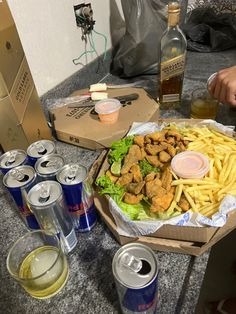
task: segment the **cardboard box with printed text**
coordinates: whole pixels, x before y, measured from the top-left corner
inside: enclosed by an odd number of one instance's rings
[[[141,122],[156,121],[159,117],[159,104],[154,99],[150,97],[144,89],[140,88],[121,88],[119,89],[108,89],[108,97],[113,97],[134,94],[138,94],[138,99],[134,100],[129,104],[121,108],[118,120],[115,124],[102,124],[99,120],[98,115],[94,114],[94,110],[90,107],[78,108],[71,108],[67,105],[60,107],[51,109],[50,113],[51,119],[56,136],[59,140],[83,147],[91,149],[105,148],[110,147],[112,142],[121,138],[126,135],[133,121]],[[71,96],[86,94],[89,90],[80,90],[71,95]]]
[[[25,149],[29,146],[29,144],[40,139],[51,139],[51,132],[48,126],[42,109],[42,105],[39,99],[33,80],[20,40],[16,27],[6,0],[0,2],[0,85],[0,143],[4,151],[18,148]]]

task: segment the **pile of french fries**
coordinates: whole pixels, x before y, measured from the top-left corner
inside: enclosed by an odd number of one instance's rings
[[[168,212],[182,209],[177,205],[183,192],[190,205],[193,212],[197,212],[210,218],[219,210],[219,206],[222,200],[227,194],[236,195],[236,142],[234,139],[206,127],[187,127],[185,128],[181,128],[181,132],[184,136],[185,140],[189,141],[188,147],[187,149],[203,153],[208,157],[210,165],[209,173],[203,179],[183,179],[179,178],[172,172],[175,179],[171,184],[176,187],[174,199],[171,204]]]

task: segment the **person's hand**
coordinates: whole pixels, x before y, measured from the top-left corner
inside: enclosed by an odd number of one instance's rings
[[[210,84],[208,88],[211,95],[215,98],[220,102],[234,106],[236,106],[236,66],[231,66],[233,67],[226,68],[219,71],[216,76]]]

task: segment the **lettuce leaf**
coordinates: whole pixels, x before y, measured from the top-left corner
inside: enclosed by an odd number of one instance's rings
[[[117,200],[122,199],[124,192],[124,188],[118,185],[115,185],[108,176],[103,175],[96,180],[95,184],[100,187],[100,189],[99,194],[104,195],[102,194],[107,194],[111,196],[111,197],[115,197]]]
[[[147,175],[152,172],[160,172],[160,169],[151,165],[148,161],[144,159],[144,160],[139,161],[139,164],[142,176],[143,176],[143,179]]]
[[[111,164],[115,161],[119,161],[121,162],[125,156],[127,154],[130,147],[133,143],[133,136],[129,136],[117,141],[112,143],[110,152],[109,152],[108,156],[108,160],[109,164]]]
[[[146,212],[147,209],[145,203],[141,202],[138,204],[133,205],[129,204],[126,203],[120,200],[118,201],[115,200],[118,206],[119,206],[126,216],[132,220],[139,220],[150,219],[150,215],[149,217]]]

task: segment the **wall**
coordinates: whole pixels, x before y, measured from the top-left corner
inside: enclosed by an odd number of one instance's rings
[[[110,29],[109,21],[110,15],[110,2],[115,2],[110,0],[96,0],[86,1],[64,0],[42,0],[38,1],[34,0],[7,0],[17,27],[21,40],[35,83],[38,93],[40,96],[60,83],[80,69],[83,65],[74,65],[72,60],[81,55],[85,50],[85,44],[81,39],[81,29],[77,27],[74,12],[73,5],[84,3],[91,3],[94,12],[95,30],[104,34],[107,38],[107,48],[111,48]],[[96,34],[93,35],[98,54],[104,53],[104,38]],[[97,57],[95,53],[88,54],[87,61],[88,63]],[[120,0],[115,0],[120,12],[121,8]],[[85,65],[86,61],[85,56],[79,60]],[[89,50],[89,44],[86,49]]]

